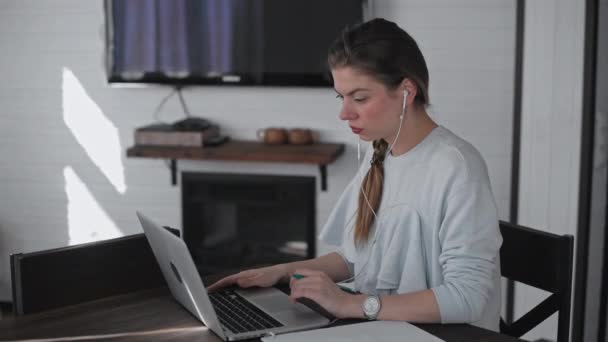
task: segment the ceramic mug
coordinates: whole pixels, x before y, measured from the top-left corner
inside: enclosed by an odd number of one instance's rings
[[[269,144],[276,145],[281,144],[285,144],[288,139],[288,135],[287,130],[282,128],[270,127],[263,129],[259,129],[256,134],[259,141]]]
[[[313,140],[313,135],[310,129],[300,128],[294,128],[289,130],[288,135],[288,143],[296,145],[301,145],[312,144]]]

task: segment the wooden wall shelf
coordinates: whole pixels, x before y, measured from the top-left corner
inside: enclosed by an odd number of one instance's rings
[[[253,141],[228,141],[219,146],[199,148],[195,147],[172,147],[150,146],[133,146],[127,150],[127,157],[156,158],[171,160],[172,182],[174,186],[177,182],[177,160],[183,159],[188,160],[203,160],[269,162],[314,164],[319,166],[321,178],[321,190],[327,190],[327,165],[336,160],[344,151],[344,144],[318,143],[307,145],[269,145]]]

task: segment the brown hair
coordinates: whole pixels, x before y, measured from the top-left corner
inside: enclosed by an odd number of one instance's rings
[[[396,90],[406,78],[413,82],[417,86],[417,91],[414,103],[418,105],[428,105],[429,101],[428,89],[429,85],[429,78],[427,66],[423,56],[416,42],[408,33],[392,22],[378,18],[352,27],[348,27],[336,39],[329,48],[328,63],[330,68],[351,67],[369,75],[376,79],[390,90]],[[388,148],[388,143],[382,139],[373,141],[374,153],[371,162],[371,166],[364,178],[361,187],[362,191],[359,195],[354,237],[356,246],[360,246],[368,241],[370,231],[375,219],[374,211],[377,215],[382,198],[384,174],[383,162]]]

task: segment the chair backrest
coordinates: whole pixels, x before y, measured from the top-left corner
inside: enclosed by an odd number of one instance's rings
[[[36,252],[14,254],[10,256],[12,284],[13,310],[16,315],[28,314],[138,290],[162,286],[166,284],[146,237],[142,233],[129,236],[90,243]]]
[[[503,242],[500,252],[502,277],[550,292],[550,296],[511,324],[501,321],[501,332],[514,337],[520,337],[558,311],[558,327],[557,342],[568,342],[570,326],[571,289],[573,262],[573,252],[574,238],[570,235],[559,235],[501,221],[499,225],[503,238]]]

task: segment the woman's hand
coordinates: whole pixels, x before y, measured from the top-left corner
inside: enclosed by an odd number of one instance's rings
[[[323,272],[306,269],[298,269],[293,273],[305,276],[300,279],[290,278],[291,293],[290,297],[295,301],[299,298],[307,298],[312,300],[322,307],[327,311],[337,318],[344,318],[352,316],[350,312],[355,301],[355,295],[349,294],[340,289],[328,275]]]
[[[243,288],[251,287],[255,286],[260,287],[269,287],[275,285],[280,280],[287,277],[288,275],[284,265],[275,265],[273,266],[248,270],[226,277],[214,283],[207,288],[208,291],[212,291],[235,284]]]

